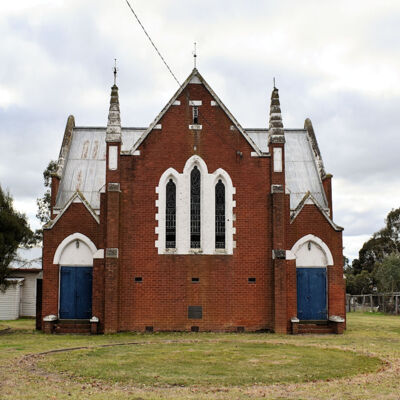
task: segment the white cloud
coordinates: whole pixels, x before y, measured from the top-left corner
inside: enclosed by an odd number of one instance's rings
[[[192,2],[154,0],[150,2],[133,2],[136,12],[178,78],[183,81],[193,68],[193,41],[198,41],[198,66],[201,73],[242,124],[251,127],[266,127],[268,123],[268,103],[274,75],[280,90],[285,127],[302,127],[305,117],[312,118],[327,170],[333,173],[334,216],[337,223],[343,226],[345,247],[353,254],[369,235],[382,227],[384,218],[391,209],[399,206],[400,182],[398,161],[400,114],[400,51],[399,35],[400,2],[389,0],[377,4],[376,0],[338,0],[332,3],[313,0],[251,1],[231,0]],[[49,160],[57,157],[67,116],[74,113],[78,125],[106,125],[113,59],[117,57],[119,68],[118,80],[123,124],[129,126],[144,126],[152,121],[178,87],[153,49],[125,3],[102,0],[20,0],[2,4],[0,11],[0,52],[2,56],[0,68],[0,184],[10,189],[18,205],[34,220],[36,198],[43,192],[42,173]]]
[[[15,105],[21,102],[21,98],[18,92],[18,91],[13,88],[3,87],[5,86],[0,86],[0,108],[6,108],[12,105]]]
[[[358,257],[359,250],[360,250],[364,243],[370,239],[372,235],[357,235],[355,236],[344,236],[343,239],[343,254],[351,261]]]

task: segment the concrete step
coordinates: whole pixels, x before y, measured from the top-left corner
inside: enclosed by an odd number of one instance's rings
[[[298,333],[301,334],[325,334],[334,333],[334,331],[333,327],[332,327],[327,324],[299,324],[298,329]]]
[[[57,333],[71,333],[90,334],[91,330],[90,320],[61,320],[56,324],[55,331]]]

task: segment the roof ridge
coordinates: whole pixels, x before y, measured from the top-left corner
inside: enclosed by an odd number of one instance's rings
[[[259,156],[263,155],[262,154],[258,147],[236,119],[229,110],[219,98],[210,86],[198,71],[195,67],[189,76],[175,93],[142,135],[142,136],[135,144],[131,150],[131,154],[138,148],[159,121],[165,114],[179,96],[191,81],[195,77],[197,77],[218,104],[248,142],[250,145]]]

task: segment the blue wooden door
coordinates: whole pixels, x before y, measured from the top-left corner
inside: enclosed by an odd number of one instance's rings
[[[301,320],[327,320],[327,307],[326,284],[326,268],[297,268],[297,302],[298,318]]]
[[[87,319],[91,318],[92,310],[92,267],[71,267],[63,266],[61,268],[60,281],[60,319]]]

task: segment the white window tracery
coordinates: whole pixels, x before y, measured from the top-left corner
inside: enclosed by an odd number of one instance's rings
[[[167,169],[160,178],[156,191],[158,198],[156,205],[158,211],[156,215],[157,224],[156,231],[158,238],[155,243],[159,254],[232,254],[235,243],[233,239],[235,232],[233,225],[235,202],[233,198],[235,191],[229,174],[221,168],[210,174],[204,160],[200,157],[195,155],[187,160],[182,174],[172,168]],[[166,237],[167,221],[167,209],[166,205],[167,185],[171,180],[175,183],[176,193],[175,200],[176,208],[175,221],[176,245],[173,249]],[[224,186],[224,208],[219,204],[219,213],[217,212],[216,191],[218,184]],[[195,210],[193,210],[193,198],[192,194],[193,170],[198,180],[198,193],[196,199]],[[199,217],[194,221],[194,211],[199,212]],[[217,244],[217,234],[218,226],[220,227],[218,246]],[[223,228],[225,234],[223,247],[222,232]],[[221,221],[221,214],[226,220]],[[219,218],[219,226],[215,219]],[[199,229],[194,233],[194,227]]]

